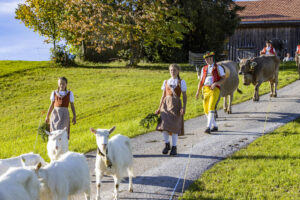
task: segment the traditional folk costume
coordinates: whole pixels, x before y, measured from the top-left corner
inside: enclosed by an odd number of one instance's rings
[[[69,139],[70,131],[70,120],[68,108],[70,102],[74,104],[74,96],[72,92],[67,90],[68,91],[53,91],[51,94],[50,100],[55,103],[54,104],[54,108],[51,114],[50,121],[50,131],[53,131],[63,129],[67,126],[68,133],[68,137]]]
[[[182,106],[180,97],[182,92],[186,92],[187,88],[186,83],[184,80],[170,78],[169,80],[164,81],[161,90],[166,91],[166,95],[163,101],[160,112],[161,121],[157,126],[156,130],[163,131],[164,138],[166,145],[165,149],[163,150],[163,154],[167,154],[170,149],[169,135],[172,135],[172,145],[171,156],[172,152],[176,152],[176,148],[178,137],[178,135],[184,135],[184,121],[183,117],[180,113]],[[175,156],[178,153],[174,153]]]
[[[296,64],[298,67],[299,79],[300,81],[300,64],[297,63],[299,63],[300,51],[300,45],[297,45],[296,53],[295,58]]]
[[[276,57],[276,53],[275,48],[272,47],[272,45],[269,47],[264,47],[262,51],[261,52],[262,55],[275,55]]]
[[[214,115],[215,113],[216,104],[219,98],[220,94],[220,86],[216,86],[212,91],[211,86],[212,84],[219,81],[223,75],[224,76],[225,76],[225,72],[223,68],[221,66],[214,63],[215,64],[204,66],[201,71],[200,85],[200,89],[202,89],[203,99],[203,103],[204,111],[207,117],[207,128],[206,132],[214,131],[218,130]]]
[[[297,45],[296,54],[300,54],[300,45]]]

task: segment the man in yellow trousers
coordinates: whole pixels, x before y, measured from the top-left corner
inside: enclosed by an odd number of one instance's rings
[[[196,94],[196,98],[198,99],[200,91],[202,90],[203,98],[203,103],[204,111],[207,117],[207,127],[205,131],[205,133],[209,134],[214,131],[218,131],[218,127],[216,123],[214,115],[215,115],[215,112],[216,104],[219,98],[220,94],[220,88],[223,83],[225,80],[225,72],[223,68],[215,63],[215,53],[213,52],[208,52],[202,57],[204,58],[207,65],[204,66],[201,71],[201,76],[200,81],[198,85],[198,89]]]

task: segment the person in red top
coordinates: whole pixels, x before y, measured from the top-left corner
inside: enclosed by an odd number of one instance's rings
[[[300,45],[297,45],[297,48],[295,54],[295,58],[296,64],[298,67],[299,79],[300,81],[300,59],[299,61],[300,53]]]
[[[260,50],[260,55],[273,55],[277,56],[276,55],[275,47],[274,49],[271,43],[271,40],[267,40],[266,43],[266,48],[265,46],[261,52]]]
[[[200,81],[198,85],[198,89],[196,95],[196,99],[198,99],[200,91],[202,90],[203,98],[203,103],[204,111],[207,117],[207,127],[205,131],[205,133],[209,133],[208,134],[212,131],[217,131],[218,129],[216,122],[214,117],[216,104],[219,98],[220,94],[220,88],[223,83],[225,80],[225,72],[223,68],[215,63],[214,54],[215,56],[214,52],[208,52],[202,57],[204,58],[207,65],[202,68]]]
[[[300,54],[300,45],[297,45],[297,48],[295,54]]]

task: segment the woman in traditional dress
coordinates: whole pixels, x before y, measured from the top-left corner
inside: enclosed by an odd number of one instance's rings
[[[155,113],[158,114],[160,113],[161,120],[158,125],[156,129],[163,132],[164,139],[165,143],[165,147],[162,152],[164,154],[168,154],[169,150],[171,149],[170,153],[171,157],[177,155],[177,145],[178,135],[184,135],[184,122],[183,117],[185,113],[187,100],[186,91],[187,89],[186,82],[180,78],[179,73],[180,67],[176,64],[172,64],[169,66],[169,70],[171,77],[170,79],[163,82],[162,88],[163,92],[160,103],[159,107]],[[170,147],[169,135],[172,135],[172,150]],[[183,107],[180,97],[182,92],[183,99]]]
[[[61,77],[58,81],[58,89],[52,92],[50,97],[51,103],[45,120],[48,125],[49,123],[49,116],[50,118],[50,131],[53,131],[63,129],[67,126],[68,133],[68,137],[69,139],[70,131],[70,120],[68,108],[69,104],[71,104],[72,114],[73,112],[73,117],[72,121],[74,126],[76,123],[76,116],[74,104],[74,96],[72,92],[67,90],[67,80],[65,77]],[[51,118],[50,116],[51,113]]]

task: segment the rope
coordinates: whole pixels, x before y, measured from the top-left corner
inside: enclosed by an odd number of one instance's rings
[[[172,200],[177,187],[179,182],[181,179],[181,177],[183,173],[185,168],[183,168],[182,172],[181,172],[177,182],[174,188],[170,198],[168,199],[171,200]]]
[[[183,176],[184,172],[185,172],[184,179],[183,187],[184,187],[185,181],[187,170],[189,163],[190,159],[193,146],[192,144],[192,146],[189,154],[188,161],[185,166],[182,170],[176,184],[170,197],[169,200],[172,200],[175,193],[177,187],[180,181],[182,176]]]
[[[265,135],[266,126],[267,122],[270,109],[271,102],[271,98],[269,98],[269,101],[267,107],[266,115],[265,119],[263,132],[262,135]]]
[[[263,132],[262,134],[265,135],[266,125],[267,122],[270,109],[271,98],[270,96],[269,101],[267,107],[266,117],[265,120]],[[282,71],[286,70],[285,69],[285,62],[282,63],[283,67]],[[276,89],[274,85],[274,91]],[[280,71],[279,68],[278,70]]]
[[[184,180],[182,188],[182,194],[184,192],[184,188],[186,179],[187,171],[190,161],[191,153],[193,148],[193,144],[192,143],[191,149],[189,155],[188,162],[186,167],[184,176]]]

